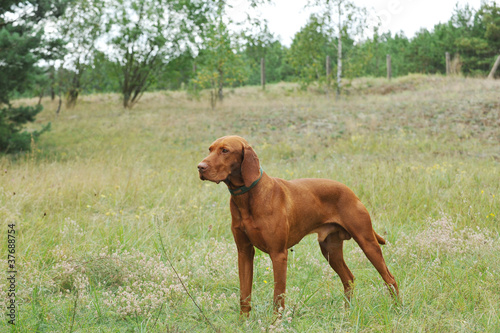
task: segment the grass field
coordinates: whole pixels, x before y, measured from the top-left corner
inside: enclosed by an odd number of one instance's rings
[[[16,296],[16,325],[9,325],[6,304],[0,314],[0,331],[20,332],[464,332],[500,332],[500,81],[413,75],[389,81],[382,79],[356,79],[342,100],[328,99],[316,91],[300,92],[290,84],[270,85],[265,93],[255,86],[229,90],[223,104],[211,111],[208,100],[190,100],[184,92],[148,92],[133,110],[122,110],[118,94],[83,96],[76,107],[55,116],[56,103],[47,99],[34,127],[52,121],[52,130],[41,137],[30,154],[0,157],[0,202],[2,271],[7,272],[8,224],[15,224]],[[256,251],[251,317],[243,321],[239,316],[239,290],[235,248],[230,229],[229,194],[225,186],[199,181],[196,167],[213,140],[227,134],[240,134],[252,144],[267,174],[285,179],[314,177],[335,179],[351,187],[371,213],[375,230],[389,241],[381,250],[401,289],[401,302],[394,304],[379,275],[353,240],[345,243],[345,259],[357,279],[352,305],[345,310],[342,284],[321,255],[315,236],[308,236],[289,254],[286,308],[281,318],[275,318],[272,308],[272,266],[267,254]],[[0,286],[5,300],[10,282],[1,277]],[[36,103],[33,99],[18,103]]]

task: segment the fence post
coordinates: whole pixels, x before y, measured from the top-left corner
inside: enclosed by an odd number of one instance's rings
[[[448,52],[445,53],[446,65],[446,74],[448,77],[451,73],[451,68],[450,57],[450,53]]]
[[[325,63],[326,69],[326,84],[327,82],[326,89],[326,94],[328,99],[329,97],[330,84],[331,70],[330,57],[328,54],[326,57],[326,65]]]
[[[330,57],[328,54],[326,57],[326,71],[327,81],[328,87],[330,84],[331,68],[331,64]]]
[[[386,57],[387,67],[387,76],[388,80],[391,80],[392,76],[392,70],[391,55],[389,54],[388,53]]]
[[[197,70],[197,64],[195,59],[193,62],[192,70],[193,72],[193,78],[196,78]],[[190,83],[193,90],[196,94],[197,88],[197,87],[195,83],[193,81],[195,80],[190,80]]]
[[[265,90],[265,58],[262,57],[261,60],[261,85],[263,90]]]
[[[488,79],[494,79],[494,77],[495,73],[500,65],[500,55],[499,55],[496,60],[494,65],[488,76]]]

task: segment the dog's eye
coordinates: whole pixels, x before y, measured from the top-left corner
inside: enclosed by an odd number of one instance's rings
[[[222,148],[221,152],[222,150],[222,154],[223,152],[224,154],[229,152],[229,150],[225,148]]]

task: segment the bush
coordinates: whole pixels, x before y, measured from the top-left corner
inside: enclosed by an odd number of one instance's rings
[[[32,139],[34,140],[42,133],[50,129],[50,123],[38,131],[34,131],[30,132],[23,130],[23,126],[28,122],[32,122],[35,120],[35,116],[42,110],[42,106],[30,107],[27,106],[14,108],[10,106],[10,105],[0,110],[0,152],[9,153],[13,153],[23,151],[29,151],[30,149]]]

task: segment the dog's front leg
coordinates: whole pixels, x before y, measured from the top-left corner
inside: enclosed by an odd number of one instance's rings
[[[255,251],[253,247],[243,251],[238,250],[238,266],[239,270],[240,290],[240,313],[248,316],[251,309],[251,295],[253,276],[253,260]]]
[[[247,316],[251,309],[251,295],[253,276],[253,263],[255,251],[253,246],[248,239],[248,238],[240,229],[233,229],[233,234],[237,246],[238,254],[238,265],[240,285],[240,313]]]
[[[274,288],[274,302],[275,310],[277,313],[280,308],[284,309],[285,299],[286,284],[287,264],[287,260],[288,252],[285,248],[283,251],[277,252],[271,252],[270,255],[273,266],[274,280],[275,285]]]

